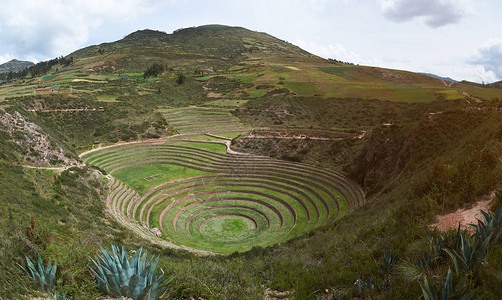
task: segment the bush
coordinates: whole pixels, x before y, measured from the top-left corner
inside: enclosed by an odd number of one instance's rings
[[[180,85],[184,83],[185,83],[186,79],[186,76],[185,75],[180,73],[180,74],[177,75],[177,79],[176,81],[178,85]]]
[[[48,246],[49,246],[51,241],[52,235],[47,233],[45,230],[36,228],[36,224],[33,218],[30,224],[26,227],[25,232],[25,236],[32,244],[44,249]]]
[[[161,74],[165,71],[166,67],[165,65],[155,63],[150,66],[147,69],[144,73],[143,77],[145,79],[149,77],[155,77]]]

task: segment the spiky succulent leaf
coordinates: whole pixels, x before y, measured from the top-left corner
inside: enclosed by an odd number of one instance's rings
[[[453,285],[452,274],[451,269],[449,269],[444,284],[443,282],[443,287],[441,293],[440,299],[442,300],[446,300],[448,299],[450,294],[452,294],[453,290]]]
[[[148,261],[146,251],[142,252],[142,247],[137,251],[129,261],[126,249],[122,245],[121,249],[113,245],[111,255],[101,247],[102,256],[98,256],[96,260],[92,259],[95,270],[91,269],[99,284],[106,293],[113,296],[122,296],[134,299],[144,299],[151,300],[156,299],[167,292],[167,285],[172,279],[168,280],[164,280],[164,275],[161,269],[161,274],[156,274],[159,261],[159,257],[151,257]]]
[[[435,288],[434,285],[429,282],[427,278],[424,279],[424,283],[423,286],[420,282],[420,285],[422,290],[422,294],[425,300],[436,300],[437,298],[437,293]]]
[[[444,249],[444,250],[450,257],[454,266],[455,270],[455,271],[458,275],[459,269],[459,258],[460,258],[458,254],[457,254],[455,250],[448,249]]]
[[[25,256],[28,268],[26,270],[24,267],[20,266],[25,273],[33,280],[34,280],[36,285],[38,289],[44,292],[52,291],[54,286],[54,281],[56,273],[57,267],[57,263],[52,264],[49,260],[46,269],[39,255],[37,266],[36,268],[31,260],[26,256]]]
[[[453,284],[454,280],[454,276],[450,268],[440,290],[426,278],[424,280],[424,284],[420,284],[422,291],[422,295],[424,299],[429,300],[470,300],[473,294],[472,292],[466,293],[463,291],[467,277],[463,277],[456,285]]]

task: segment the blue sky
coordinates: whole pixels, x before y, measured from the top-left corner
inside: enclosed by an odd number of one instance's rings
[[[256,0],[252,1],[230,0],[74,0],[2,0],[0,12],[0,63],[16,58],[39,61],[70,53],[84,46],[117,40],[134,31],[147,28],[171,32],[179,28],[209,24],[221,24],[245,27],[249,29],[265,32],[297,45],[317,55],[367,65],[433,73],[458,79],[490,82],[502,80],[502,0],[281,0]]]

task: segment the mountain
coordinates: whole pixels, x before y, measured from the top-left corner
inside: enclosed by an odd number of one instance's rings
[[[449,77],[444,77],[440,76],[430,73],[419,73],[425,75],[442,80],[450,82],[454,82],[457,83],[460,81],[457,81]]]
[[[460,85],[454,82],[447,85],[444,80],[413,72],[347,64],[334,60],[325,60],[294,45],[264,33],[253,31],[240,27],[233,27],[221,25],[207,25],[176,30],[170,34],[160,31],[146,29],[134,32],[115,42],[91,46],[77,51],[67,56],[76,58],[70,72],[119,73],[141,73],[154,63],[163,64],[177,73],[190,74],[200,73],[200,77],[219,75],[217,81],[225,82],[226,86],[240,86],[228,92],[217,93],[225,97],[235,97],[239,95],[247,95],[253,98],[267,93],[262,87],[270,89],[285,89],[298,96],[311,96],[386,100],[402,102],[427,102],[444,99],[449,100],[466,98],[464,91],[476,98],[485,98],[493,96],[476,87]],[[208,88],[215,84],[215,80],[209,80]]]
[[[255,51],[262,51],[281,52],[285,54],[297,56],[305,56],[312,55],[298,47],[264,33],[256,32],[240,27],[233,27],[221,25],[207,25],[203,26],[180,29],[170,34],[160,31],[146,29],[137,31],[128,35],[119,41],[92,46],[77,51],[69,55],[76,58],[88,58],[90,63],[99,61],[123,68],[128,71],[143,71],[151,61],[172,64],[194,64],[217,67],[224,66],[230,66],[246,59],[248,53]]]
[[[17,72],[22,70],[33,65],[34,65],[34,63],[29,61],[21,61],[14,59],[10,61],[2,64],[0,64],[0,72]]]

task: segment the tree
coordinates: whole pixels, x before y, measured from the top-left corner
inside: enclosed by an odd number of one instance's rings
[[[162,64],[154,63],[145,70],[143,75],[144,79],[148,78],[149,77],[155,77],[161,74],[165,71],[166,67]]]
[[[186,80],[186,76],[184,74],[180,73],[177,75],[177,79],[176,81],[179,85],[183,84]]]

